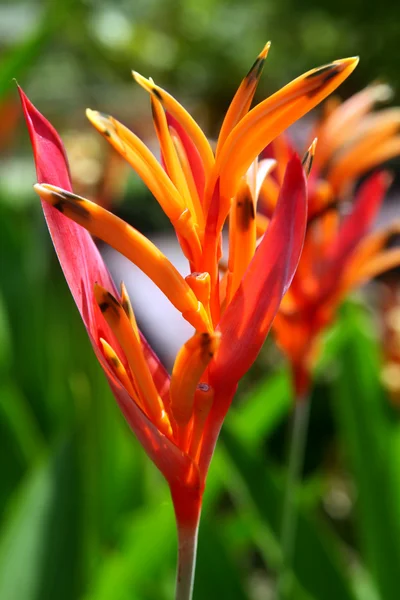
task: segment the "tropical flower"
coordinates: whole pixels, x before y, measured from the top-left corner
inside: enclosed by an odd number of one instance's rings
[[[170,487],[178,525],[179,551],[177,598],[189,598],[191,593],[196,536],[206,475],[222,423],[240,379],[255,360],[295,271],[303,244],[306,222],[306,182],[302,166],[295,153],[289,160],[279,196],[269,227],[256,249],[256,202],[258,189],[273,163],[269,160],[257,162],[261,150],[288,126],[316,105],[341,83],[355,68],[358,59],[341,60],[306,73],[249,111],[268,50],[268,43],[239,87],[225,118],[214,154],[204,133],[181,105],[163,89],[136,73],[134,77],[150,94],[155,129],[161,148],[162,166],[138,137],[113,117],[91,110],[87,111],[88,118],[104,137],[132,166],[147,185],[173,225],[182,250],[188,261],[188,276],[184,279],[163,254],[138,231],[103,208],[72,192],[65,152],[58,134],[21,91],[22,101],[36,160],[38,183],[35,187],[43,202],[43,208],[56,251],[96,353],[123,414],[147,453],[164,475]],[[170,377],[139,332],[125,287],[116,290],[90,234],[102,239],[127,257],[152,279],[194,329],[194,334],[178,352]],[[230,223],[230,246],[228,272],[220,281],[221,233],[228,215]]]
[[[372,110],[375,103],[389,99],[390,89],[384,84],[373,84],[341,104],[333,98],[328,101],[324,116],[317,124],[312,134],[318,138],[316,152],[314,143],[305,158],[306,169],[312,169],[308,179],[308,223],[303,253],[291,287],[284,299],[274,325],[276,339],[291,362],[297,397],[301,397],[308,391],[312,369],[319,352],[320,334],[332,323],[339,305],[350,290],[400,263],[400,250],[396,248],[386,249],[392,235],[398,233],[400,226],[397,220],[381,231],[370,233],[390,183],[389,174],[379,171],[367,178],[359,188],[354,192],[359,178],[385,161],[400,154],[400,108],[390,108],[376,112]],[[268,215],[276,201],[283,170],[292,151],[288,137],[281,136],[270,144],[263,155],[276,157],[279,166],[264,183],[261,193],[264,210]],[[262,234],[261,222],[266,217],[261,215],[259,227]]]

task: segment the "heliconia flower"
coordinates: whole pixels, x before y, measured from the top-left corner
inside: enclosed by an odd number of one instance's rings
[[[21,97],[35,156],[38,180],[35,188],[42,200],[43,208],[56,251],[96,353],[124,416],[146,451],[165,477],[170,487],[178,526],[179,550],[177,598],[189,598],[191,593],[196,534],[206,476],[221,426],[240,379],[252,365],[264,341],[282,299],[292,280],[302,248],[306,224],[306,182],[303,168],[296,154],[289,159],[277,205],[266,233],[256,247],[256,197],[263,179],[274,164],[270,161],[256,162],[261,150],[287,127],[317,104],[339,85],[355,68],[358,59],[344,59],[306,73],[249,111],[268,50],[267,44],[239,88],[230,106],[222,126],[215,154],[200,127],[176,100],[153,82],[135,73],[135,80],[149,92],[156,134],[160,143],[162,164],[158,162],[141,140],[113,117],[91,110],[87,111],[88,119],[135,170],[147,185],[173,225],[182,250],[188,261],[188,276],[183,278],[164,255],[137,230],[103,208],[72,192],[65,152],[58,134],[21,91]],[[125,287],[116,290],[90,234],[102,239],[128,258],[152,279],[194,329],[193,335],[178,352],[170,377],[139,332]],[[228,215],[230,224],[230,245],[228,271],[220,281],[221,232]]]
[[[390,182],[390,177],[382,171],[369,176],[354,194],[356,183],[360,177],[383,162],[400,154],[400,108],[390,108],[376,112],[372,111],[374,103],[390,98],[390,88],[382,84],[373,84],[339,105],[331,98],[322,118],[317,124],[312,134],[318,137],[316,152],[314,143],[305,157],[305,168],[310,172],[308,180],[308,223],[303,253],[291,287],[284,299],[274,325],[277,341],[291,361],[297,397],[304,396],[310,385],[312,369],[318,354],[321,333],[332,323],[338,307],[350,290],[379,274],[400,264],[400,250],[396,248],[386,249],[392,235],[400,231],[400,223],[396,221],[382,231],[370,233]],[[268,146],[263,155],[276,158],[279,165],[264,182],[261,192],[261,204],[268,215],[273,210],[288,155],[292,152],[289,140],[283,135]],[[341,216],[341,210],[355,194],[351,211]],[[258,226],[261,234],[266,216],[261,215]]]

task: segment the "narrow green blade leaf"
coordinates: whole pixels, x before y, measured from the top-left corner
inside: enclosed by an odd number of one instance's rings
[[[398,454],[396,447],[398,432],[397,421],[379,382],[380,367],[376,344],[368,333],[372,330],[372,325],[366,317],[365,313],[355,306],[347,305],[344,310],[342,326],[346,332],[346,338],[340,351],[340,374],[333,400],[333,404],[342,438],[358,490],[356,509],[357,523],[362,555],[371,574],[384,600],[398,599],[400,554],[400,495],[398,485]]]
[[[49,459],[25,480],[15,499],[10,500],[9,515],[3,522],[3,527],[0,533],[0,597],[9,600],[42,600],[48,598],[57,598],[57,600],[70,600],[77,598],[81,587],[80,566],[80,527],[77,502],[77,476],[76,461],[71,444],[66,444],[54,457]]]
[[[294,574],[298,582],[312,598],[328,600],[355,600],[352,592],[339,557],[339,553],[336,541],[329,529],[302,509],[299,509],[296,545],[293,566]],[[281,525],[281,511],[283,503],[283,491],[282,487],[271,474],[266,461],[258,454],[252,452],[237,439],[229,430],[225,429],[222,436],[223,443],[236,469],[247,489],[252,505],[259,517],[270,529],[278,545]]]

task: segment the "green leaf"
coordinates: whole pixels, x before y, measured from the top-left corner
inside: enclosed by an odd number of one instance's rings
[[[222,598],[228,598],[231,600],[247,600],[248,597],[244,589],[243,580],[238,569],[229,553],[219,530],[218,521],[217,517],[210,518],[206,515],[201,524],[199,535],[199,546],[194,593],[194,600],[202,600],[206,598],[209,600],[219,600]]]
[[[354,475],[358,493],[356,505],[357,526],[362,555],[381,595],[382,599],[387,600],[398,598],[399,567],[400,563],[400,492],[398,484],[398,423],[379,382],[380,367],[376,344],[369,334],[372,330],[372,326],[365,313],[357,307],[349,304],[344,308],[342,326],[347,333],[338,358],[341,367],[333,402],[344,449]]]
[[[11,499],[7,517],[0,532],[0,597],[9,600],[49,600],[53,598],[60,600],[72,600],[78,597],[81,588],[80,557],[80,530],[78,498],[77,465],[71,442],[67,443],[54,455],[27,477],[15,497]]]
[[[142,596],[137,595],[139,590],[152,589],[156,583],[156,588],[159,592],[160,579],[159,575],[163,565],[170,565],[175,551],[176,539],[175,525],[172,506],[169,497],[165,489],[164,501],[157,506],[146,507],[136,511],[130,521],[125,523],[123,538],[118,548],[108,557],[104,557],[99,571],[88,592],[87,599],[96,600],[131,600]]]
[[[299,507],[297,518],[297,535],[293,566],[294,574],[298,582],[307,594],[316,599],[333,600],[355,600],[339,556],[339,548],[335,538],[329,529],[303,509]],[[275,544],[275,550],[267,559],[272,558],[274,568],[279,568],[279,560],[275,551],[279,546],[279,539],[281,524],[281,511],[283,503],[283,486],[272,475],[266,460],[243,444],[228,429],[224,429],[222,436],[223,444],[242,483],[247,492],[249,500],[247,510],[252,511],[269,529]]]
[[[269,376],[258,383],[242,398],[239,407],[232,407],[227,418],[227,422],[238,438],[248,447],[255,448],[260,445],[285,417],[289,410],[291,403],[291,385],[288,370],[282,370]]]
[[[49,4],[49,9],[43,13],[42,19],[35,31],[19,45],[13,48],[3,57],[0,72],[0,100],[9,93],[15,79],[23,76],[40,54],[44,45],[48,40],[50,36],[54,34],[59,23],[63,10],[60,2],[54,1]]]
[[[27,400],[21,393],[19,389],[12,382],[8,382],[0,387],[0,419],[9,430],[26,464],[28,465],[45,449],[45,442],[33,412]]]

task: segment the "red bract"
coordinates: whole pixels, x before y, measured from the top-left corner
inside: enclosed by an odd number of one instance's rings
[[[112,347],[119,349],[119,345],[113,333],[104,319],[95,301],[93,292],[94,284],[98,283],[113,294],[118,294],[100,254],[89,233],[46,202],[41,202],[53,243],[66,279],[83,320],[96,355],[104,370],[115,397],[127,421],[148,454],[170,483],[183,481],[190,467],[190,460],[156,428],[131,399],[108,365],[99,341],[101,337],[109,342]],[[62,187],[68,191],[72,190],[69,175],[68,163],[62,142],[54,128],[37,110],[20,88],[19,90],[33,148],[38,180]],[[160,393],[165,394],[169,384],[168,374],[142,336],[143,349],[148,364]],[[123,353],[119,350],[118,355],[123,357]]]
[[[257,249],[255,216],[259,185],[257,181],[264,178],[272,164],[257,165],[257,157],[265,142],[272,139],[334,89],[355,67],[357,59],[346,59],[306,73],[253,109],[249,110],[268,50],[267,45],[240,86],[223,123],[215,156],[204,133],[180,104],[164,90],[137,74],[134,78],[150,93],[155,130],[160,144],[162,167],[138,137],[111,116],[88,110],[89,119],[110,144],[129,162],[145,182],[173,224],[179,242],[189,264],[189,275],[184,279],[162,253],[138,231],[100,206],[72,193],[65,153],[60,139],[54,129],[20,91],[34,152],[39,183],[34,187],[42,199],[45,215],[57,254],[99,360],[122,412],[147,453],[164,475],[170,487],[178,524],[180,565],[177,586],[179,599],[189,598],[192,581],[191,563],[194,555],[196,534],[206,476],[221,426],[240,379],[252,365],[264,341],[282,299],[292,280],[302,248],[306,224],[306,181],[302,166],[296,154],[289,159],[280,195],[268,229]],[[139,332],[125,287],[117,291],[89,233],[107,242],[138,266],[152,279],[196,331],[179,351],[170,377]],[[230,244],[228,271],[221,277],[219,271],[222,229],[229,216]]]

